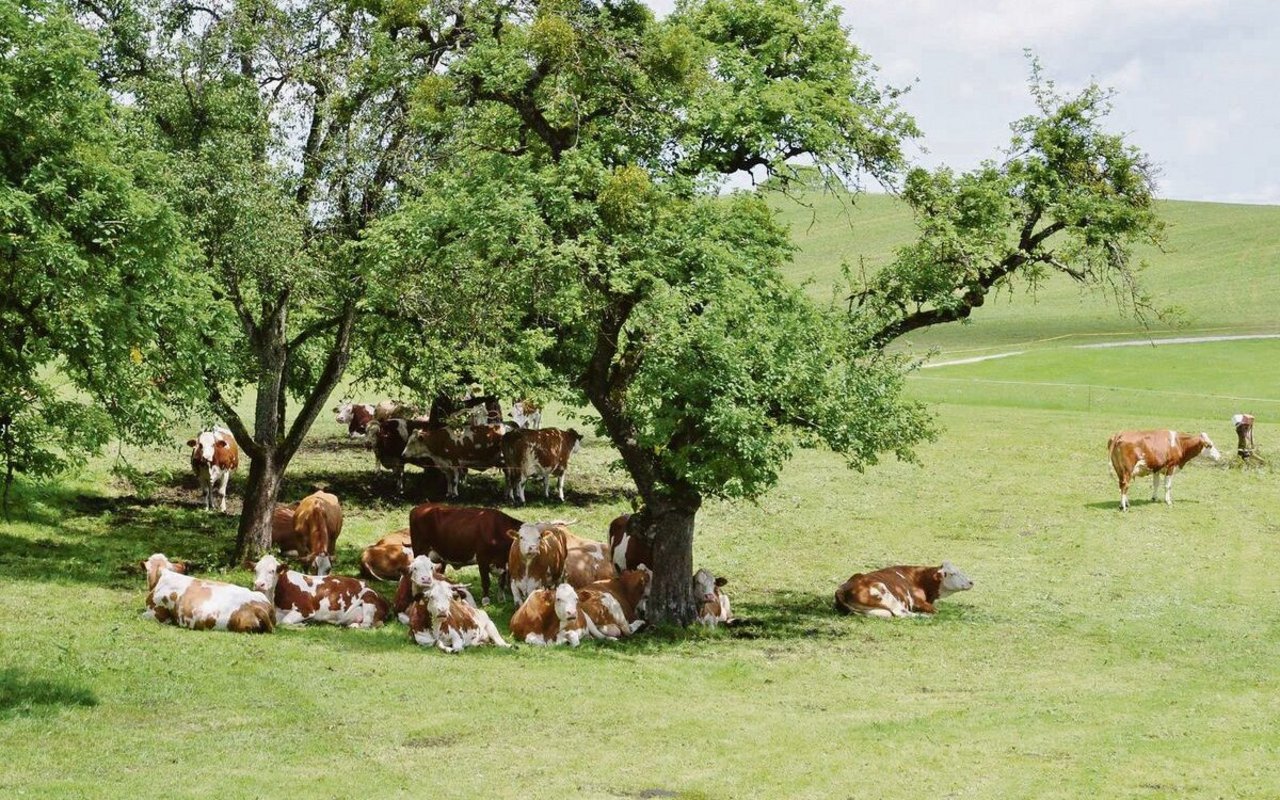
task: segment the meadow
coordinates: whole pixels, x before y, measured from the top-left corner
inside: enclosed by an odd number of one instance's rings
[[[733,630],[656,631],[623,643],[565,648],[478,649],[454,658],[414,646],[398,623],[370,632],[314,628],[257,637],[193,633],[141,620],[146,581],[133,564],[155,550],[195,561],[216,576],[234,537],[235,517],[200,512],[177,430],[172,449],[124,453],[153,483],[143,495],[110,477],[115,452],[52,485],[20,487],[14,516],[0,534],[0,797],[277,797],[303,790],[317,797],[973,797],[1274,797],[1280,794],[1280,696],[1274,687],[1280,656],[1280,508],[1275,471],[1280,344],[1275,340],[1081,351],[1073,337],[997,360],[920,370],[910,390],[933,405],[944,432],[910,464],[890,460],[860,475],[826,452],[802,451],[759,503],[709,503],[699,515],[696,561],[728,579],[736,613],[753,623]],[[1155,259],[1147,280],[1204,326],[1259,333],[1278,329],[1280,210],[1169,203],[1176,251]],[[295,499],[324,482],[342,497],[347,518],[339,545],[339,572],[354,564],[360,548],[404,523],[421,485],[397,496],[388,474],[374,475],[372,455],[325,416],[288,475],[283,499]],[[1269,467],[1197,461],[1175,479],[1173,508],[1149,502],[1139,480],[1133,510],[1121,515],[1104,442],[1117,428],[1170,427],[1209,432],[1227,456],[1235,450],[1229,416],[1244,409],[1259,415],[1256,438]],[[1133,323],[1072,287],[1055,285],[983,310],[974,324],[928,334],[912,345],[946,354],[1024,349],[1019,343],[1101,331],[1132,335]],[[974,580],[974,590],[941,601],[938,616],[889,622],[836,616],[831,593],[850,573],[895,563],[934,563],[950,559]],[[805,226],[793,275],[821,296],[844,258],[880,257],[909,234],[909,218],[897,204],[875,197],[860,199],[849,236],[868,235],[865,250],[845,252],[825,206],[787,211]],[[568,517],[579,534],[602,538],[609,520],[630,508],[629,487],[605,443],[590,436],[571,469],[565,505],[537,501],[510,512],[526,520]],[[489,505],[501,499],[496,477],[480,475],[466,489],[464,501]],[[221,577],[247,585],[248,573],[232,570]],[[562,409],[547,424],[576,424]],[[510,605],[493,611],[504,632]]]

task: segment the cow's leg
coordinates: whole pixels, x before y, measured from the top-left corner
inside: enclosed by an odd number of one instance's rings
[[[1120,508],[1121,512],[1127,510],[1129,506],[1128,497],[1128,491],[1130,480],[1128,473],[1123,473],[1119,475],[1119,486],[1121,495]]]
[[[230,470],[224,470],[222,474],[219,488],[220,510],[224,514],[226,511],[227,494],[230,475]]]
[[[1161,473],[1158,471],[1152,473],[1153,481],[1153,486],[1151,500],[1152,502],[1156,502],[1158,498],[1158,494],[1161,480]]]
[[[544,499],[549,499],[550,485],[551,477],[551,473],[543,473],[544,487]]]
[[[478,562],[481,579],[482,597],[481,602],[482,606],[487,606],[491,603],[490,596],[490,580],[489,565],[487,561]],[[499,593],[501,589],[499,585]]]
[[[563,471],[558,477],[558,495],[560,502],[565,502],[564,491],[564,487],[566,474]]]
[[[524,485],[526,477],[522,472],[517,480],[516,489],[516,494],[521,505],[526,504],[526,498],[524,490]]]
[[[1171,466],[1166,473],[1164,481],[1165,485],[1165,503],[1170,506],[1172,505],[1172,484],[1173,474],[1175,470]]]

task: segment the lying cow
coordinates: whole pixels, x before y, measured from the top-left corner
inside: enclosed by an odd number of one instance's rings
[[[219,499],[218,504],[219,511],[226,513],[227,487],[232,474],[238,467],[238,447],[230,431],[220,427],[215,427],[210,431],[202,431],[197,437],[187,441],[186,445],[191,448],[190,462],[204,497],[204,505],[207,510],[213,510],[215,491]]]
[[[553,428],[535,430],[521,429],[510,431],[501,437],[501,453],[507,484],[507,499],[514,502],[517,498],[521,504],[526,502],[524,484],[529,478],[541,476],[544,482],[544,496],[549,498],[551,477],[557,478],[557,489],[559,501],[564,502],[564,484],[570,457],[580,449],[583,436],[573,429],[565,431]]]
[[[576,589],[613,576],[613,568],[609,561],[604,544],[579,537],[569,531],[563,522],[524,523],[516,530],[507,530],[506,534],[514,543],[509,552],[507,566],[514,603],[520,604],[534,590],[553,587],[562,582],[567,582]]]
[[[434,582],[442,582],[449,586],[455,599],[473,607],[478,607],[469,587],[465,584],[448,581],[443,572],[443,566],[435,563],[425,556],[416,556],[405,570],[398,584],[392,608],[403,624],[408,622],[407,612],[412,603],[422,598],[425,591]]]
[[[642,565],[639,569],[622,571],[613,578],[594,582],[582,588],[589,590],[605,592],[611,595],[622,609],[626,620],[631,623],[644,618],[648,598],[652,580],[652,572],[646,567]]]
[[[1204,452],[1214,461],[1220,460],[1221,454],[1206,433],[1189,434],[1168,430],[1149,430],[1144,431],[1123,431],[1115,434],[1107,441],[1110,460],[1117,477],[1121,494],[1120,510],[1127,510],[1129,506],[1128,493],[1131,479],[1149,474],[1153,476],[1152,502],[1157,502],[1161,472],[1164,476],[1165,504],[1172,505],[1172,479],[1174,472]]]
[[[697,571],[693,577],[693,590],[698,609],[696,620],[707,627],[715,627],[720,624],[731,625],[735,620],[732,614],[730,600],[727,594],[721,591],[721,587],[727,584],[727,579],[715,576],[704,568]]]
[[[866,574],[856,573],[836,590],[835,597],[835,610],[846,614],[853,613],[883,618],[901,617],[935,613],[935,603],[941,598],[957,592],[972,589],[973,582],[950,563],[945,561],[939,566],[892,566]]]
[[[275,617],[273,609],[265,594],[228,583],[199,579],[186,575],[186,565],[173,564],[162,553],[155,553],[141,563],[148,580],[147,610],[143,616],[181,627],[198,630],[214,629],[235,632],[257,632],[268,633],[274,631]]]
[[[486,612],[454,599],[448,584],[434,580],[425,591],[423,600],[416,601],[409,609],[409,626],[411,639],[420,645],[429,646],[433,644],[445,652],[459,653],[466,647],[493,644],[502,647],[509,647]]]
[[[563,584],[555,589],[537,589],[527,596],[510,619],[509,628],[516,641],[534,645],[553,645],[567,643],[577,646],[579,636],[571,638],[562,634],[566,618],[577,616],[577,595],[572,586]],[[560,587],[567,589],[567,594],[561,596]]]
[[[386,535],[373,544],[365,548],[361,556],[360,574],[376,580],[389,581],[398,580],[409,566],[413,558],[409,529],[407,527]]]
[[[389,616],[389,605],[378,593],[356,578],[329,575],[313,576],[290,570],[287,564],[268,554],[253,565],[254,579],[253,588],[273,600],[277,624],[301,624],[307,622],[327,623],[354,628],[371,628],[381,626]]]
[[[299,502],[294,513],[294,540],[299,549],[301,561],[318,576],[328,575],[332,568],[333,558],[336,552],[336,542],[340,534],[343,522],[343,515],[337,496],[323,491],[317,491]]]
[[[470,425],[459,428],[432,425],[411,432],[401,455],[403,461],[434,466],[445,473],[447,480],[446,498],[456,498],[462,477],[467,470],[484,470],[502,465],[502,438],[504,429],[503,425]]]
[[[417,506],[410,513],[411,548],[416,555],[424,555],[437,562],[457,568],[474,564],[479,567],[482,591],[482,603],[486,605],[490,602],[490,570],[501,571],[498,589],[500,595],[507,580],[508,555],[513,543],[506,531],[520,528],[524,523],[500,511],[493,509],[437,505],[428,503]]]

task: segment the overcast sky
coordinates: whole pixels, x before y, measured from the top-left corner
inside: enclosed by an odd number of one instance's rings
[[[1149,154],[1160,168],[1159,193],[1165,198],[1280,204],[1280,0],[847,0],[843,0],[844,18],[855,42],[879,65],[884,83],[914,86],[901,102],[923,128],[926,153],[913,153],[925,165],[944,163],[963,171],[996,154],[1009,138],[1008,123],[1034,110],[1027,87],[1028,66],[1022,51],[1030,47],[1059,88],[1082,87],[1091,77],[1118,91],[1110,124]],[[671,10],[673,0],[648,0],[661,14]]]

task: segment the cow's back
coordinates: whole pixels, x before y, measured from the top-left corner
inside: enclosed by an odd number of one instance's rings
[[[455,566],[459,566],[475,563],[480,554],[488,555],[488,563],[505,566],[512,542],[506,535],[506,530],[518,530],[523,523],[495,509],[447,506],[428,503],[417,506],[410,512],[410,536],[413,553],[424,556],[434,551],[445,562]]]
[[[300,501],[294,513],[294,533],[299,542],[307,545],[309,553],[327,552],[332,555],[337,539],[340,534],[343,522],[343,515],[337,496],[326,492],[318,491]]]
[[[1164,468],[1171,462],[1177,460],[1177,433],[1170,430],[1117,431],[1108,441],[1108,447],[1113,467],[1118,474],[1132,472],[1137,464],[1147,471],[1153,472]]]

